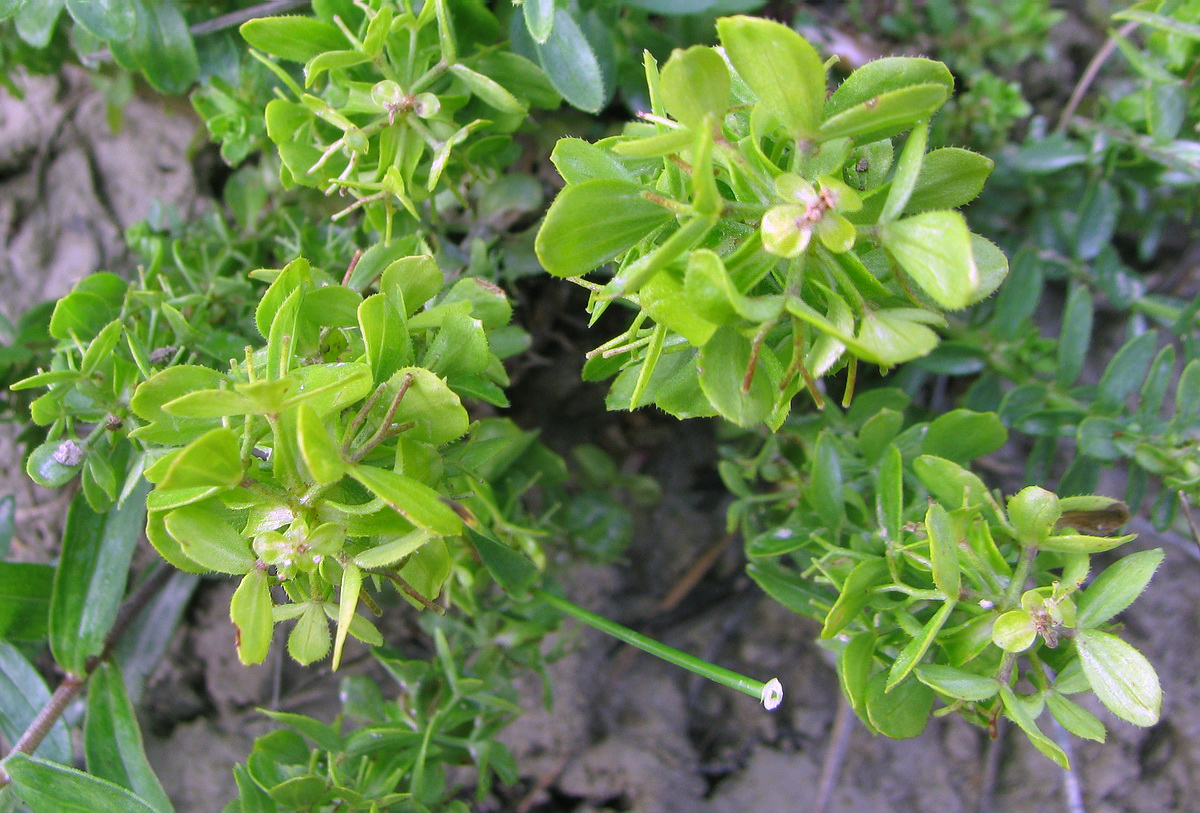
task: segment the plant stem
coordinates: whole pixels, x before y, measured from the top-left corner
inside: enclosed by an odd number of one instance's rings
[[[1018,605],[1019,599],[1029,575],[1033,561],[1038,550],[1034,547],[1024,547],[1017,567],[1005,595],[1005,608],[1010,609]]]
[[[777,679],[764,683],[708,662],[661,643],[601,616],[586,610],[565,599],[535,587],[531,592],[533,596],[581,622],[670,663],[688,670],[698,675],[761,700],[769,710],[775,708],[781,700],[782,692]]]
[[[50,698],[11,749],[4,759],[19,753],[32,755],[68,707],[80,693],[96,668],[110,657],[121,637],[138,614],[171,577],[175,571],[164,562],[160,562],[154,571],[124,602],[106,638],[100,654],[88,661],[82,674],[67,674]],[[0,767],[0,788],[8,785],[11,779]]]

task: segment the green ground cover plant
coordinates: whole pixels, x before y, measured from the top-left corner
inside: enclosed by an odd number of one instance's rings
[[[1196,3],[1142,2],[1116,15],[1107,53],[1121,62],[1113,96],[1085,84],[1053,130],[1002,71],[1037,57],[1057,16],[1029,1],[1001,43],[949,47],[969,89],[938,58],[887,56],[848,70],[786,24],[748,15],[759,2],[484,3],[479,0],[317,0],[294,15],[244,14],[237,35],[200,26],[213,10],[173,3],[0,2],[0,51],[31,71],[110,56],[109,88],[127,87],[134,72],[161,93],[186,93],[231,170],[220,210],[186,223],[163,216],[128,231],[135,273],[97,272],[7,330],[4,417],[22,422],[26,473],[42,487],[76,489],[56,563],[0,563],[0,731],[9,746],[0,796],[11,809],[172,810],[145,754],[134,705],[201,573],[238,582],[228,610],[242,664],[263,663],[274,644],[299,663],[341,665],[348,639],[364,642],[401,691],[356,674],[342,679],[342,713],[330,724],[283,711],[233,774],[237,795],[226,810],[466,810],[521,773],[496,734],[520,713],[512,683],[558,655],[545,641],[565,615],[776,708],[787,689],[673,649],[571,603],[558,578],[570,557],[613,562],[632,536],[628,502],[653,503],[660,486],[585,445],[563,458],[509,419],[510,368],[533,343],[512,303],[519,282],[543,271],[588,291],[587,320],[611,332],[578,362],[584,381],[608,381],[607,408],[719,421],[719,475],[728,493],[727,529],[743,539],[747,573],[768,597],[817,623],[851,709],[872,734],[914,738],[934,715],[956,714],[993,734],[1005,719],[1062,768],[1069,756],[1043,729],[1051,718],[1077,737],[1103,742],[1106,725],[1076,700],[1090,692],[1119,720],[1142,727],[1159,721],[1163,696],[1153,665],[1122,637],[1118,616],[1146,589],[1164,556],[1161,548],[1096,559],[1134,539],[1121,530],[1144,505],[1159,530],[1187,522],[1200,482],[1198,300],[1146,282],[1177,231],[1192,224],[1200,172],[1194,68],[1200,32]],[[1121,321],[1127,332],[1097,381],[1083,380],[1098,312]],[[950,3],[930,3],[923,13],[888,17],[892,37],[926,24],[945,35],[961,22]],[[391,645],[373,619],[410,614],[427,642],[423,658]],[[1000,486],[979,460],[1015,449],[1025,471]],[[1130,471],[1124,495],[1100,495],[1099,469],[1121,463]],[[563,181],[553,192],[527,166],[531,148]],[[535,130],[541,121],[571,124],[573,134],[544,145]],[[1061,302],[1058,335],[1042,336],[1037,311]],[[142,535],[163,561],[129,573]],[[64,678],[53,692],[34,664],[46,651]],[[983,30],[995,24],[984,4],[968,4],[964,19]],[[0,550],[12,536],[12,499],[0,503]],[[77,764],[67,720],[82,731],[84,761]],[[63,714],[84,693],[83,715]]]

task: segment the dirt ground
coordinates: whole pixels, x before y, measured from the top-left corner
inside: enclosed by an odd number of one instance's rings
[[[839,693],[830,658],[812,642],[818,629],[762,596],[742,573],[736,540],[666,622],[653,624],[655,606],[704,551],[719,543],[725,519],[715,478],[711,424],[595,414],[580,438],[549,428],[550,442],[600,441],[617,430],[637,448],[642,471],[661,479],[667,497],[644,515],[624,565],[576,568],[567,582],[574,601],[755,677],[779,677],[787,692],[782,708],[769,715],[750,698],[706,684],[643,655],[630,658],[600,634],[566,627],[572,653],[553,665],[554,711],[542,710],[538,685],[522,686],[529,712],[505,733],[525,780],[507,793],[503,809],[534,811],[804,811],[813,809],[839,717]],[[1095,811],[1200,811],[1200,562],[1181,540],[1161,540],[1147,527],[1129,549],[1165,546],[1167,561],[1146,594],[1125,617],[1130,640],[1158,667],[1165,694],[1163,722],[1149,730],[1135,729],[1092,707],[1111,726],[1108,744],[1069,741],[1075,772],[1066,777],[1018,735],[994,743],[959,719],[934,720],[917,739],[900,743],[871,737],[853,720],[844,726],[844,760],[830,796],[829,811]],[[164,110],[157,100],[136,98],[125,107],[121,132],[113,134],[105,123],[103,99],[81,74],[28,82],[26,99],[0,98],[0,252],[1,310],[11,318],[36,301],[64,293],[79,276],[101,268],[126,271],[121,230],[146,215],[155,198],[189,213],[209,204],[197,192],[196,158],[189,153],[200,124],[182,107]],[[148,752],[180,811],[216,811],[234,794],[230,767],[268,727],[253,708],[273,704],[322,717],[337,710],[336,680],[325,667],[305,671],[278,658],[251,670],[238,665],[226,613],[232,584],[209,580],[198,589],[163,663],[146,686],[144,716]],[[33,490],[19,470],[10,428],[3,426],[0,453],[10,474],[0,491],[18,494],[19,556],[45,561],[53,555],[62,497]],[[600,402],[600,392],[578,383],[578,359],[563,359],[528,379],[554,401],[588,411]],[[542,420],[532,409],[519,420]]]

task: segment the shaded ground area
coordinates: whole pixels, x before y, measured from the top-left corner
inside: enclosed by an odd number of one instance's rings
[[[505,734],[525,777],[495,808],[517,810],[745,811],[811,809],[838,718],[838,687],[829,656],[813,643],[817,628],[764,598],[742,573],[738,540],[724,545],[722,492],[713,472],[715,443],[708,422],[680,424],[647,414],[605,415],[600,392],[578,383],[578,358],[563,357],[530,373],[522,384],[540,397],[515,414],[521,424],[545,426],[544,438],[564,450],[571,442],[597,441],[663,483],[666,499],[642,518],[637,536],[620,566],[575,568],[566,583],[576,602],[755,677],[779,676],[788,691],[783,708],[768,715],[751,698],[713,687],[642,655],[631,655],[597,633],[564,628],[570,654],[553,665],[554,708],[541,709],[538,683],[522,686],[528,712]],[[99,268],[125,270],[120,234],[158,199],[190,212],[204,206],[189,152],[199,124],[184,110],[164,111],[157,100],[134,99],[124,110],[122,131],[114,136],[106,125],[103,99],[81,75],[30,83],[26,100],[0,99],[0,279],[6,292],[0,307],[10,317],[37,300],[62,294],[77,277]],[[237,663],[227,613],[230,582],[204,582],[144,697],[147,749],[180,810],[217,811],[231,794],[230,768],[268,726],[253,708],[267,705],[328,717],[337,709],[337,680],[325,667],[303,670],[283,660],[280,646],[266,665],[248,670]],[[1072,741],[1076,785],[1089,811],[1200,810],[1200,688],[1193,679],[1200,670],[1200,564],[1183,546],[1149,532],[1130,547],[1167,547],[1167,561],[1151,588],[1126,616],[1129,637],[1158,667],[1165,689],[1164,722],[1150,730],[1135,730],[1093,707],[1111,726],[1107,745]],[[829,809],[976,811],[990,788],[991,810],[1069,810],[1063,775],[1018,736],[1005,737],[997,746],[959,719],[936,720],[913,742],[873,739],[854,722],[847,727],[845,755]],[[10,476],[0,491],[19,494],[17,555],[44,561],[54,555],[65,496],[34,491],[19,470],[9,427],[0,451]],[[673,611],[656,612],[671,587],[699,572],[696,564],[711,550],[713,563]],[[369,668],[360,648],[351,652],[352,670]],[[397,618],[385,635],[408,634],[407,620]]]

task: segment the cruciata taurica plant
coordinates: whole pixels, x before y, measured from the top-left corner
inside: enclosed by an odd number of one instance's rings
[[[945,312],[964,308],[992,293],[1007,273],[1007,259],[992,243],[970,232],[957,208],[976,197],[992,167],[990,159],[956,147],[925,152],[929,121],[950,95],[954,81],[943,63],[921,58],[885,58],[856,69],[827,99],[827,68],[809,43],[786,25],[737,16],[717,21],[722,48],[695,47],[673,53],[661,70],[648,55],[645,64],[652,109],[618,135],[593,144],[571,138],[560,140],[551,157],[567,184],[549,209],[535,246],[546,271],[590,287],[593,319],[617,299],[635,307],[629,328],[591,353],[583,377],[593,380],[615,375],[608,406],[628,410],[652,403],[678,417],[719,415],[740,425],[780,425],[801,387],[819,404],[825,403],[817,379],[848,366],[848,402],[859,361],[889,368],[928,353],[939,342],[933,327],[945,324]],[[616,271],[604,285],[581,277],[611,261]],[[909,132],[897,158],[893,138]]]
[[[730,508],[729,524],[743,533],[749,573],[766,592],[792,610],[821,624],[821,642],[836,652],[839,680],[851,707],[870,731],[899,739],[918,735],[933,714],[954,713],[993,731],[1001,713],[1018,725],[1041,752],[1066,767],[1065,752],[1036,726],[1043,709],[1075,735],[1102,742],[1107,734],[1102,721],[1067,696],[1091,690],[1118,718],[1144,727],[1159,719],[1162,696],[1158,677],[1146,658],[1115,634],[1110,620],[1138,597],[1163,559],[1162,549],[1140,551],[1116,561],[1085,586],[1094,555],[1130,542],[1132,535],[1112,535],[1130,518],[1123,503],[1103,496],[1059,496],[1033,485],[1003,501],[961,464],[1003,446],[1008,433],[995,414],[956,410],[929,421],[905,426],[906,395],[896,390],[869,390],[844,417],[830,410],[823,422],[792,419],[766,439],[731,438],[723,447],[722,477],[738,498]]]

